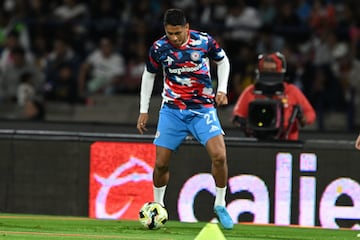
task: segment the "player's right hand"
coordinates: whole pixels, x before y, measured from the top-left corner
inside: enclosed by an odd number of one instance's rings
[[[146,128],[146,125],[148,121],[149,118],[148,113],[140,113],[140,114],[137,121],[137,127],[138,131],[142,134],[149,129]]]
[[[217,92],[216,97],[215,95],[215,100],[216,106],[221,107],[219,106],[224,106],[228,104],[228,99],[226,94],[222,92]]]

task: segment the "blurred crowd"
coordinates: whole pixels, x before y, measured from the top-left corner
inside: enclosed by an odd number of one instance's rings
[[[218,0],[100,0],[0,0],[0,104],[13,103],[23,106],[32,103],[34,107],[48,101],[89,104],[92,96],[98,94],[108,95],[131,94],[138,94],[148,49],[152,42],[164,34],[162,22],[163,13],[168,8],[175,7],[185,9],[192,29],[209,32],[218,41],[228,54],[231,64],[231,74],[229,88],[230,107],[235,102],[243,89],[254,82],[257,54],[279,51],[286,56],[288,69],[286,80],[295,84],[302,90],[316,110],[318,118],[318,130],[324,129],[324,114],[328,111],[341,111],[347,116],[347,130],[355,129],[356,110],[360,107],[360,1],[356,0]],[[156,82],[154,91],[161,92],[162,80]]]

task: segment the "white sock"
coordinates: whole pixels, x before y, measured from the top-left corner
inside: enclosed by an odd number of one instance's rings
[[[163,205],[164,206],[165,206],[164,203],[164,194],[165,196],[166,185],[165,185],[161,187],[157,187],[153,186],[154,201],[159,203]]]
[[[215,199],[214,206],[224,206],[225,208],[226,204],[225,199],[226,191],[227,187],[222,188],[216,187],[216,195]]]

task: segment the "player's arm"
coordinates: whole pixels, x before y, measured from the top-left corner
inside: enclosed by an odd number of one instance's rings
[[[145,131],[147,131],[146,125],[148,121],[149,115],[148,117],[148,112],[150,101],[151,96],[153,89],[155,77],[156,74],[154,73],[149,72],[145,66],[145,68],[142,77],[141,87],[140,96],[140,113],[137,122],[137,128],[142,135]]]
[[[230,71],[230,65],[228,57],[225,54],[223,59],[219,61],[216,61],[217,67],[218,84],[217,91],[215,99],[217,105],[219,106],[226,105],[228,104],[228,100],[226,95],[227,93],[228,82]]]

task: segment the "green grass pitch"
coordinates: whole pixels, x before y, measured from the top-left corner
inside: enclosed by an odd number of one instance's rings
[[[6,214],[0,214],[0,239],[17,240],[58,240],[63,239],[68,240],[111,239],[134,240],[187,240],[194,239],[204,227],[207,223],[203,222],[193,223],[186,223],[175,221],[168,221],[163,228],[156,230],[147,230],[142,227],[138,221],[130,221],[104,220],[75,217],[32,215]],[[283,226],[278,226],[247,224],[235,224],[234,229],[230,230],[225,230],[220,227],[220,230],[227,240],[330,240],[360,240],[357,236],[360,231],[341,229],[306,228]],[[208,240],[217,240],[210,238]]]

